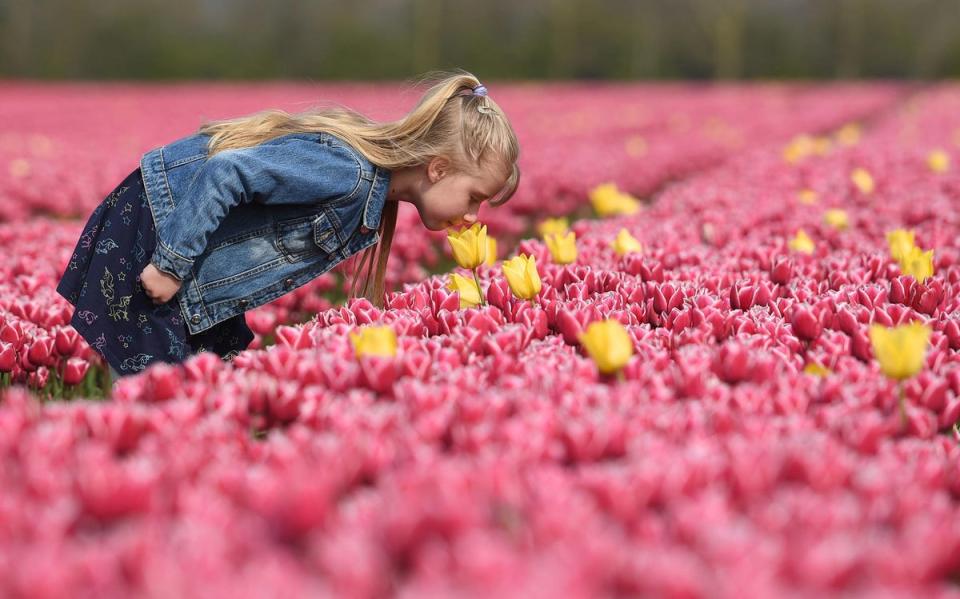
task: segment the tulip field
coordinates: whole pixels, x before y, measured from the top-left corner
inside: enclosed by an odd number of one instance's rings
[[[74,308],[54,291],[88,215],[146,150],[192,132],[203,119],[248,113],[269,106],[299,111],[323,97],[381,119],[401,117],[417,95],[382,84],[7,84],[0,84],[0,498],[0,596],[7,597],[616,597],[960,597],[960,87],[887,84],[489,84],[489,93],[511,118],[521,143],[522,186],[505,206],[480,210],[481,228],[426,233],[411,206],[401,205],[385,309],[343,297],[349,263],[246,315],[255,342],[228,363],[206,351],[180,364],[156,364],[109,387],[103,360],[68,324]]]

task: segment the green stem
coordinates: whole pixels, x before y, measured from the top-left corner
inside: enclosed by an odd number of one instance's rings
[[[478,291],[481,301],[481,305],[486,306],[487,304],[480,282],[478,277],[476,267],[472,271],[475,282],[477,286]]]

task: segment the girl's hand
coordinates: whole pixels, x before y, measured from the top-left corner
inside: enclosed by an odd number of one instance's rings
[[[178,291],[182,285],[181,281],[170,275],[157,269],[152,263],[149,263],[140,274],[141,283],[147,295],[153,300],[155,304],[160,304],[168,302]]]

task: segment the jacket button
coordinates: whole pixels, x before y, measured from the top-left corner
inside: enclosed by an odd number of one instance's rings
[[[194,324],[198,324],[201,320],[201,316],[198,314],[194,314],[191,318],[191,322]]]
[[[246,299],[240,299],[238,303],[239,307],[243,307],[247,306],[248,302],[248,300]]]
[[[294,280],[291,278],[287,278],[284,282],[285,286],[289,288],[290,287],[292,287],[294,283]]]

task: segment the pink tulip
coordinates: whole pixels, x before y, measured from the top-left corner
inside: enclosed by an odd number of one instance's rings
[[[791,316],[791,325],[798,338],[808,341],[812,341],[821,335],[822,327],[820,321],[813,311],[804,306],[798,306],[793,312]]]
[[[769,275],[772,282],[777,284],[784,285],[789,283],[793,275],[793,267],[790,258],[780,257],[774,260],[771,266]]]
[[[389,395],[397,376],[397,366],[396,359],[370,355],[360,359],[361,380],[362,384],[375,391],[382,394]]]
[[[158,363],[151,366],[144,372],[145,382],[145,401],[161,402],[174,398],[182,390],[182,372],[179,366],[162,363]]]
[[[275,392],[270,394],[267,399],[268,403],[267,406],[270,417],[273,421],[281,423],[288,423],[294,421],[297,417],[299,413],[300,399],[300,385],[294,381],[286,381],[278,384]]]
[[[56,330],[55,336],[56,342],[56,350],[59,355],[64,356],[72,356],[81,339],[79,333],[71,327],[61,327]]]
[[[143,413],[118,404],[108,404],[99,409],[87,411],[84,415],[92,437],[109,441],[114,451],[121,453],[127,452],[134,448],[138,441],[148,428],[148,424]]]
[[[771,292],[768,286],[762,282],[755,285],[732,286],[730,290],[730,304],[732,308],[747,310],[754,306],[765,306],[770,300],[771,296]]]
[[[681,305],[684,299],[684,295],[680,289],[676,289],[673,285],[668,283],[651,287],[651,295],[653,299],[653,306],[656,311],[662,313],[667,312]]]
[[[11,323],[4,323],[0,328],[0,340],[14,345],[18,350],[22,345],[24,336],[22,328],[19,322],[15,321]]]
[[[891,286],[889,296],[891,302],[906,304],[910,303],[914,295],[917,284],[913,277],[906,277],[902,276],[896,278],[891,281]]]
[[[278,343],[282,344],[293,349],[304,349],[312,347],[312,341],[309,334],[309,329],[304,327],[300,327],[278,326],[276,332]]]
[[[75,385],[80,383],[85,377],[90,365],[88,361],[82,358],[70,357],[66,361],[63,372],[63,380],[66,385]]]
[[[713,367],[714,373],[723,380],[729,383],[737,383],[747,380],[752,374],[752,365],[747,351],[742,345],[734,343],[727,343],[722,346],[714,360]]]
[[[18,361],[16,347],[14,344],[3,341],[0,341],[0,372],[10,373],[16,366]]]
[[[258,335],[265,336],[272,332],[277,322],[277,318],[275,314],[266,310],[262,307],[245,313],[245,319],[252,332]]]
[[[943,284],[939,279],[932,279],[924,285],[917,285],[912,306],[920,312],[930,315],[934,315],[936,310],[940,307],[945,296]]]
[[[46,336],[35,339],[31,342],[27,351],[32,364],[47,366],[51,365],[56,361],[56,356],[54,352],[55,348],[55,339],[51,337]]]

